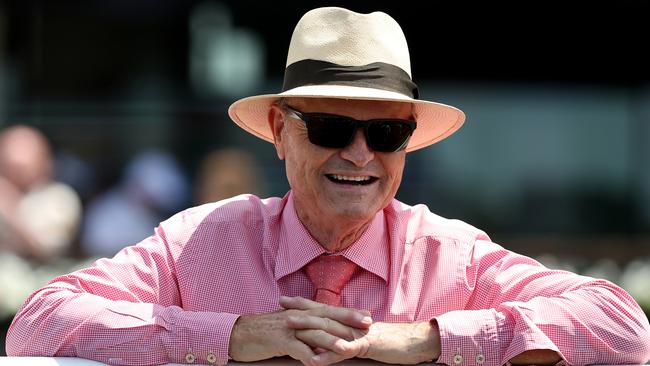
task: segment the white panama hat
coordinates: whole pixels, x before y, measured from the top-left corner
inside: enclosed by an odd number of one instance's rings
[[[465,119],[464,113],[455,107],[418,99],[417,86],[412,82],[408,46],[401,27],[393,18],[382,12],[362,14],[338,7],[324,7],[309,11],[298,22],[291,38],[285,72],[283,91],[278,94],[268,94],[249,97],[238,100],[231,105],[228,111],[232,120],[246,131],[269,142],[273,142],[273,135],[268,123],[268,113],[271,106],[281,98],[292,97],[349,99],[387,101],[412,104],[413,113],[417,126],[406,148],[407,152],[422,148],[444,139],[460,128]]]

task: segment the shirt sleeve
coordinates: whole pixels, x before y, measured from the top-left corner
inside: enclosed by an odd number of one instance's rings
[[[207,363],[226,364],[228,360],[228,349],[230,334],[238,314],[183,311],[181,298],[176,280],[174,256],[166,242],[164,229],[160,225],[154,235],[135,246],[125,248],[112,259],[101,259],[88,268],[54,279],[47,285],[30,296],[16,315],[8,331],[6,346],[8,356],[63,356],[87,358],[110,364],[141,365],[172,363]]]
[[[569,272],[549,269],[532,259],[509,251],[491,242],[479,240],[463,260],[464,285],[471,294],[466,309],[446,313],[435,318],[440,330],[442,352],[438,362],[450,365],[507,365],[512,358],[526,351],[544,349],[556,351],[562,358],[561,364],[581,365],[588,364],[642,364],[650,359],[650,328],[646,316],[632,297],[619,287],[608,281],[581,276]]]

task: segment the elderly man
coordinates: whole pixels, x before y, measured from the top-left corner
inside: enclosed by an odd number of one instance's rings
[[[251,97],[236,101],[228,111],[235,122],[248,131],[274,144],[278,157],[284,160],[291,191],[283,198],[260,199],[250,194],[189,209],[160,224],[151,237],[83,270],[56,279],[30,297],[13,322],[8,337],[9,355],[52,355],[86,357],[113,364],[148,364],[173,362],[226,364],[227,360],[252,361],[287,355],[308,365],[325,365],[355,357],[407,364],[430,361],[455,365],[547,364],[640,363],[650,358],[650,340],[648,320],[630,295],[609,282],[545,268],[533,260],[511,252],[491,242],[486,234],[460,221],[442,219],[421,205],[411,207],[393,199],[402,179],[406,153],[435,143],[459,129],[465,116],[456,108],[417,99],[417,88],[411,80],[407,45],[399,25],[385,13],[359,14],[340,8],[321,8],[308,12],[296,27],[290,45],[283,93]]]

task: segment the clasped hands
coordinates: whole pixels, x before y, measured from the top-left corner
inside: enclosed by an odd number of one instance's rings
[[[368,311],[337,307],[323,304],[299,297],[280,297],[280,305],[285,309],[274,313],[241,316],[234,325],[230,340],[230,356],[233,360],[248,362],[284,356],[289,356],[309,366],[325,366],[347,359],[356,357],[373,359],[384,363],[413,364],[437,359],[440,353],[439,333],[435,322],[393,323],[373,322]]]

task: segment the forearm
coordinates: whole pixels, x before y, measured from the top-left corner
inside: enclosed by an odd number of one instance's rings
[[[506,250],[496,244],[483,240],[477,240],[464,266],[466,287],[462,289],[470,295],[460,310],[452,311],[436,316],[440,327],[442,350],[440,362],[451,364],[456,357],[470,363],[480,359],[483,366],[504,364],[527,352],[538,355],[539,350],[551,350],[570,364],[624,364],[645,363],[650,357],[650,326],[645,315],[631,296],[619,287],[607,281],[577,275],[569,272],[549,269],[532,259]]]
[[[650,356],[650,339],[647,320],[630,298],[626,297],[604,281],[598,281],[553,297],[538,297],[526,302],[505,302],[492,309],[454,311],[437,317],[441,330],[442,355],[439,362],[452,364],[455,357],[460,356],[464,360],[472,362],[481,357],[484,365],[500,365],[510,361],[527,364],[531,357],[544,357],[533,359],[538,363],[554,363],[563,357],[569,364],[607,363],[611,364],[632,363],[645,363]]]
[[[7,334],[7,353],[13,356],[66,356],[87,358],[106,363],[143,364],[185,363],[189,353],[199,362],[215,357],[220,364],[227,363],[227,349],[230,330],[237,316],[230,314],[199,312],[186,312],[176,306],[165,307],[154,304],[113,301],[90,294],[76,294],[66,290],[46,288],[35,297],[31,298],[28,303],[16,316]]]

